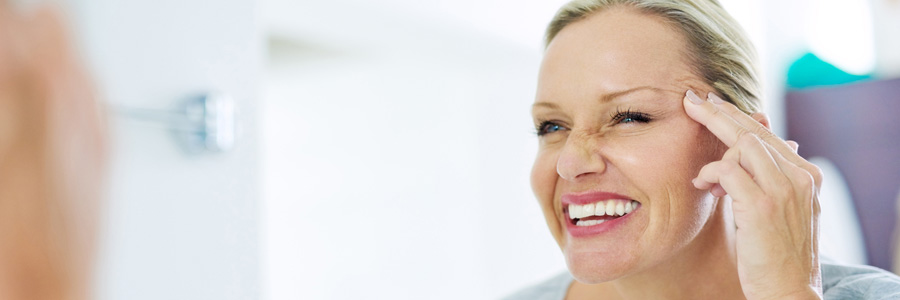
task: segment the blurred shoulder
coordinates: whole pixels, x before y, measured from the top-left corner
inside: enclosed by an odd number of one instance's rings
[[[832,261],[824,258],[821,262],[824,298],[836,300],[849,299],[900,299],[900,277],[887,271],[871,266],[847,264]]]
[[[542,282],[529,286],[503,298],[502,300],[563,300],[565,297],[569,286],[572,282],[575,279],[566,271],[552,277]]]

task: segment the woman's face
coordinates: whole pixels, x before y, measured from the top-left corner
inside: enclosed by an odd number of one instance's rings
[[[690,247],[703,242],[704,226],[713,215],[717,201],[708,192],[694,189],[691,182],[703,165],[721,157],[725,149],[711,133],[686,115],[681,101],[689,88],[702,95],[712,90],[693,71],[686,56],[686,41],[678,31],[658,18],[622,8],[604,11],[569,25],[559,33],[548,47],[541,67],[533,118],[539,134],[539,150],[532,172],[532,185],[553,235],[564,253],[568,266],[575,278],[584,283],[599,283],[648,270],[663,262],[675,260]]]

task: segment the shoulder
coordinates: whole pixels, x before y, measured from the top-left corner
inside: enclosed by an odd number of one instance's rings
[[[845,264],[823,259],[821,262],[824,298],[837,300],[844,299],[896,299],[900,298],[900,277],[894,274],[878,268],[869,266]]]
[[[569,286],[574,279],[568,272],[563,272],[537,284],[524,288],[514,293],[503,298],[503,300],[563,300],[567,292]]]

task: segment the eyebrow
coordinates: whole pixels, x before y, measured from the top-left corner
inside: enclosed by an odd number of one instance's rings
[[[616,98],[629,94],[636,92],[645,90],[649,90],[657,92],[663,91],[663,89],[658,88],[650,86],[642,86],[620,91],[609,93],[604,95],[600,98],[601,102],[608,102]]]
[[[532,107],[534,108],[541,107],[545,107],[551,109],[557,109],[560,107],[556,104],[551,102],[535,102]]]
[[[639,91],[648,90],[659,92],[665,91],[665,90],[658,88],[650,86],[639,86],[641,87],[630,88],[630,89],[608,93],[600,97],[600,102],[607,102],[611,101],[616,98]],[[556,103],[548,102],[537,102],[533,104],[533,108],[541,107],[545,107],[551,109],[557,109],[560,107]]]

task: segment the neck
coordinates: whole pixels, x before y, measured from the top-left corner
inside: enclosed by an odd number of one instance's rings
[[[734,244],[734,227],[730,202],[720,198],[714,214],[698,236],[688,245],[665,263],[626,277],[602,284],[589,285],[573,282],[567,299],[596,298],[600,295],[612,299],[739,299],[744,297],[738,277]]]

